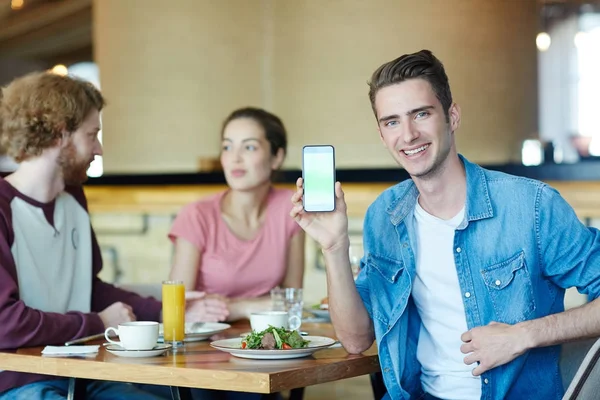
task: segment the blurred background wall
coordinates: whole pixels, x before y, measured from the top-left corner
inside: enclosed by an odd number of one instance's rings
[[[526,148],[534,153],[530,163],[542,162],[538,150],[547,150],[546,160],[572,162],[599,154],[600,123],[594,113],[594,99],[600,88],[600,0],[370,0],[175,0],[0,0],[0,85],[23,73],[63,65],[61,70],[96,80],[110,103],[103,113],[105,156],[90,174],[124,173],[192,172],[212,167],[219,153],[221,121],[235,108],[251,105],[265,108],[281,116],[289,130],[289,154],[285,168],[300,168],[300,148],[307,143],[330,143],[336,146],[338,168],[394,167],[394,163],[380,143],[367,95],[367,82],[372,72],[380,65],[402,54],[429,48],[445,63],[455,100],[463,109],[463,123],[457,134],[459,150],[472,160],[486,165],[522,161]]]
[[[180,0],[168,3],[160,0],[97,0],[93,2],[95,58],[99,66],[102,88],[111,103],[104,114],[105,172],[194,171],[198,166],[198,158],[216,156],[219,151],[221,122],[233,108],[249,105],[264,107],[281,116],[288,127],[290,147],[286,167],[300,167],[300,148],[307,143],[330,143],[337,147],[337,165],[341,168],[395,165],[380,143],[367,95],[367,82],[372,72],[381,64],[402,54],[430,48],[446,65],[456,100],[463,107],[463,124],[457,137],[460,151],[477,162],[498,163],[519,159],[522,138],[535,135],[537,128],[537,63],[535,41],[537,14],[535,1],[473,0],[424,0],[419,2],[392,0],[251,0]]]

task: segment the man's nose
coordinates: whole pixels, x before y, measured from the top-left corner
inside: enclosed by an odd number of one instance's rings
[[[103,154],[103,149],[102,145],[99,140],[96,140],[95,146],[93,154],[96,156],[102,156]]]
[[[415,140],[420,136],[419,132],[417,128],[411,120],[408,120],[402,123],[402,130],[401,134],[402,140],[406,143],[411,143]]]

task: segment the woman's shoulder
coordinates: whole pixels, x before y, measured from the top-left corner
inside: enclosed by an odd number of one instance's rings
[[[285,188],[277,188],[273,187],[271,191],[269,203],[269,206],[273,208],[291,210],[292,206],[291,199],[294,192],[292,190]]]
[[[208,217],[220,213],[220,202],[225,192],[221,192],[200,199],[195,201],[184,206],[180,212],[180,214],[183,214],[187,216],[193,216]]]
[[[273,187],[272,190],[272,198],[276,199],[280,201],[286,201],[291,204],[291,198],[294,193],[294,191],[290,189],[286,188],[277,187]]]

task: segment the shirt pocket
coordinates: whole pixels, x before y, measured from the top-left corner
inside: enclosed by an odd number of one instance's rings
[[[388,330],[388,325],[405,309],[410,293],[410,279],[402,262],[388,257],[371,254],[368,254],[366,262],[369,274],[369,280],[371,303],[373,307],[373,317],[377,319],[385,326],[383,330]]]
[[[526,266],[525,255],[522,250],[507,260],[489,267],[481,271],[483,279],[489,293],[490,297],[495,313],[495,321],[510,324],[514,324],[526,320],[531,319],[536,308],[534,300],[532,284],[529,272]]]

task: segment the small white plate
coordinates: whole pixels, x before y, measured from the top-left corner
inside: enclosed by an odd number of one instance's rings
[[[112,345],[106,346],[106,350],[112,354],[123,357],[134,358],[138,358],[153,357],[161,355],[171,348],[171,344],[160,344],[149,350],[127,350],[121,347],[116,345]]]
[[[211,322],[207,322],[195,325],[195,323],[191,322],[185,322],[185,335],[184,342],[192,342],[206,340],[211,336],[215,334],[219,333],[231,327],[229,324],[223,323]],[[163,344],[164,338],[163,336],[164,330],[162,322],[159,327],[159,337],[158,342]]]
[[[310,309],[307,311],[311,313],[314,315],[319,318],[330,319],[330,314],[328,310],[326,309]]]
[[[241,349],[242,338],[238,338],[218,340],[210,343],[211,346],[219,350],[230,353],[231,355],[242,358],[275,360],[280,359],[288,359],[306,357],[312,355],[315,351],[326,348],[336,343],[334,339],[318,336],[305,336],[304,339],[309,341],[308,347],[298,349],[280,350],[248,349]]]

